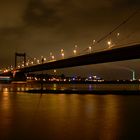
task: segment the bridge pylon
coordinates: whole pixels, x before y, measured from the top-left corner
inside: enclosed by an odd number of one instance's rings
[[[26,53],[19,53],[15,52],[15,69],[17,68],[18,56],[20,59],[21,57],[24,64],[25,67],[26,65]]]

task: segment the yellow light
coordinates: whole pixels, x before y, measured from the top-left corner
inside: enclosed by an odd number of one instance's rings
[[[4,69],[4,73],[8,72],[7,68],[5,71]]]
[[[52,60],[53,59],[56,57],[52,56]]]
[[[75,45],[75,50],[74,48],[73,52],[75,56],[77,52],[77,45]]]
[[[64,59],[64,53],[61,54]]]
[[[27,62],[26,65],[27,66],[30,64]]]
[[[75,50],[73,50],[73,53],[76,54],[78,52]]]
[[[120,33],[117,33],[117,36],[120,36]]]
[[[50,56],[52,56],[52,52],[50,52]]]
[[[63,48],[62,50],[61,48],[61,53],[64,52]]]
[[[38,59],[37,61],[38,65],[40,63]]]
[[[77,45],[75,45],[75,48],[77,48]]]
[[[111,41],[108,41],[107,44],[110,45],[111,45]]]
[[[89,48],[90,53],[92,48],[90,45]]]

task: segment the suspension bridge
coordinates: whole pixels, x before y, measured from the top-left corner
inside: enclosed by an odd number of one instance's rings
[[[133,13],[111,31],[102,37],[98,40],[93,40],[92,44],[88,47],[83,50],[82,53],[78,53],[77,50],[77,45],[75,45],[75,47],[73,51],[73,56],[69,57],[65,57],[64,49],[61,49],[61,59],[56,60],[55,57],[51,51],[50,56],[51,60],[47,61],[46,57],[41,56],[41,60],[40,60],[34,57],[27,60],[26,59],[27,56],[26,53],[15,53],[15,66],[10,67],[9,70],[6,69],[3,74],[4,75],[12,72],[13,73],[25,73],[41,71],[46,70],[52,70],[56,69],[72,67],[81,66],[87,65],[104,63],[120,61],[136,59],[140,59],[140,42],[130,43],[131,44],[128,43],[124,45],[120,44],[118,47],[117,43],[118,41],[123,42],[122,38],[119,40],[120,33],[116,31],[125,24],[137,14],[139,10]],[[101,43],[106,40],[107,39],[108,39],[106,48],[96,51],[92,51],[94,50],[92,49],[96,47],[96,45],[100,45],[101,47]],[[18,63],[18,56],[21,60],[22,57],[22,62],[20,59],[20,63]],[[112,41],[111,37],[116,34]]]

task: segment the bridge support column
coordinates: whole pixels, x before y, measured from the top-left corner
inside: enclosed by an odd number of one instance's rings
[[[13,81],[26,81],[26,77],[25,73],[21,72],[15,72],[15,73],[13,77]]]

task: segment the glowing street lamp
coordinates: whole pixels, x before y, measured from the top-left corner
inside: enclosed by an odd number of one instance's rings
[[[37,64],[40,64],[40,62],[41,61],[37,60]]]
[[[107,42],[107,43],[109,47],[107,48],[111,48],[111,43],[112,45],[111,41],[111,40]]]
[[[61,55],[63,59],[64,57],[64,51],[65,50],[61,49]]]
[[[94,39],[93,41],[93,45],[94,45],[96,41]]]
[[[111,41],[108,41],[108,45],[111,45]]]
[[[48,59],[44,58],[44,62],[45,61]]]
[[[51,51],[50,54],[51,60],[54,60],[55,58],[53,54],[52,53]]]
[[[77,52],[75,48],[73,51],[73,52],[75,56]]]
[[[120,33],[117,33],[117,37],[121,36],[120,35]]]
[[[26,65],[27,66],[30,64],[27,62]]]
[[[74,55],[78,54],[77,53],[77,45],[75,45],[75,47],[73,51]]]
[[[62,57],[63,59],[64,57],[64,53],[61,53]]]
[[[65,50],[61,49],[61,53],[65,52],[63,51]]]
[[[90,45],[88,48],[90,53],[91,53],[92,47]]]
[[[54,55],[51,56],[52,60],[56,59],[55,58]]]

